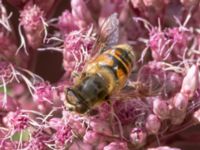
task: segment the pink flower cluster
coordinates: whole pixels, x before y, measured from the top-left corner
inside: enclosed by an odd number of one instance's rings
[[[172,150],[191,149],[199,146],[200,133],[198,129],[200,120],[200,75],[199,71],[200,63],[200,33],[199,29],[200,5],[199,0],[71,0],[67,1],[61,0],[0,0],[0,149],[5,150],[24,149],[37,150],[60,149],[79,150],[138,150],[142,149],[155,150]],[[126,43],[131,45],[136,56],[135,65],[126,86],[115,95],[110,95],[109,100],[96,106],[84,115],[69,111],[65,105],[67,88],[73,85],[78,76],[82,73],[87,62],[91,60],[97,52],[93,49],[98,40],[100,32],[107,34],[108,30],[102,31],[107,18],[116,13],[118,23],[111,26],[118,26],[119,36],[118,43]],[[48,61],[51,54],[55,55],[46,66],[42,65],[41,56],[45,55],[44,59]],[[59,55],[59,67],[49,64],[56,64],[56,55]],[[62,75],[54,75],[62,68]],[[52,70],[55,74],[51,75],[47,70]],[[51,76],[55,76],[56,80],[50,80]]]

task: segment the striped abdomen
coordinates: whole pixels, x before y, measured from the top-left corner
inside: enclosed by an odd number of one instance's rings
[[[131,72],[133,66],[134,58],[135,60],[132,50],[130,46],[126,44],[122,45],[118,45],[112,48],[107,50],[97,57],[89,64],[88,65],[86,69],[86,73],[93,74],[97,73],[101,75],[102,77],[106,79],[109,85],[109,92],[107,93],[110,93],[114,91],[122,88],[126,82]]]

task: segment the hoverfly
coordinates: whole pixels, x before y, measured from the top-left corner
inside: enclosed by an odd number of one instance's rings
[[[84,70],[76,82],[72,87],[67,89],[66,95],[66,99],[65,104],[68,109],[82,114],[86,112],[95,106],[95,105],[105,101],[108,96],[111,96],[119,91],[124,87],[132,71],[134,65],[135,59],[135,55],[133,50],[131,46],[127,44],[118,44],[119,34],[119,20],[117,19],[117,15],[116,13],[108,17],[101,27],[98,35],[99,35],[94,46],[93,51],[94,53],[98,53],[92,60],[88,62],[84,68]]]

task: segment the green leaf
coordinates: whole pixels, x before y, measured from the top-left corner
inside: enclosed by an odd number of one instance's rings
[[[7,87],[5,87],[7,92],[5,93],[8,94],[11,92],[11,89],[6,86]],[[4,93],[4,87],[0,87],[0,93]]]
[[[21,141],[19,140],[24,141],[28,141],[30,138],[30,134],[28,130],[26,129],[21,131],[15,132],[15,133],[11,138],[12,141]]]

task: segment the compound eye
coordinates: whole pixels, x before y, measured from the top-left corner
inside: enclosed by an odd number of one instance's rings
[[[78,98],[77,97],[72,90],[69,89],[66,96],[67,98],[67,102],[72,105],[76,105],[78,102]]]
[[[76,94],[72,89],[68,89],[66,96],[66,102],[65,104],[68,110],[71,111],[75,111],[82,114],[83,113],[85,113],[88,109],[88,105],[85,103],[83,102],[85,101],[78,96]]]

